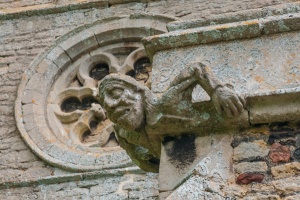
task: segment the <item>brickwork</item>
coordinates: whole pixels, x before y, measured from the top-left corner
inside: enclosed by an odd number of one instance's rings
[[[12,16],[10,20],[4,20],[0,21],[0,183],[24,181],[29,179],[32,180],[42,177],[55,177],[64,174],[71,174],[69,172],[50,166],[35,156],[28,148],[23,141],[17,129],[14,114],[14,102],[16,98],[17,89],[23,74],[35,57],[47,47],[53,45],[56,39],[74,29],[85,24],[89,24],[101,19],[119,15],[127,15],[136,12],[142,12],[163,14],[178,17],[181,19],[191,19],[197,17],[202,17],[240,10],[245,10],[259,8],[282,3],[295,2],[292,0],[253,0],[244,0],[237,3],[231,0],[225,1],[220,4],[218,0],[210,1],[193,1],[175,0],[165,1],[139,1],[122,4],[115,4],[102,8],[83,9],[57,13],[18,18],[18,14]],[[26,199],[43,199],[47,194],[49,199],[61,198],[70,199],[74,197],[83,198],[87,196],[94,199],[98,195],[103,194],[99,188],[103,186],[101,180],[97,181],[56,184],[49,186],[41,186],[0,190],[0,199],[19,199],[20,195]],[[118,178],[112,180],[108,179],[105,181],[115,181],[119,182],[109,189],[110,192],[105,194],[126,199],[127,198],[139,198],[141,194],[150,199],[157,194],[157,190],[155,175],[143,182],[145,175],[131,175]],[[21,7],[41,4],[54,3],[49,0],[29,1],[21,0],[17,1],[7,0],[2,0],[0,3],[0,9]],[[290,162],[274,166],[265,161],[260,161],[262,169],[267,168],[265,171],[258,171],[269,177],[271,170],[274,175],[281,170],[277,166],[286,166],[294,169],[298,169],[298,165],[291,165]],[[269,149],[270,145],[266,136],[262,135],[256,139]],[[298,150],[292,154],[291,160],[296,159]],[[239,172],[244,172],[243,170],[248,167],[239,166]],[[141,185],[134,183],[136,179],[140,180]],[[276,183],[279,189],[281,184],[280,179]],[[241,160],[237,159],[236,164],[237,169]],[[64,193],[60,191],[73,191],[69,193]],[[288,148],[294,148],[293,145]],[[154,184],[149,187],[148,184]],[[287,180],[292,179],[290,176]]]

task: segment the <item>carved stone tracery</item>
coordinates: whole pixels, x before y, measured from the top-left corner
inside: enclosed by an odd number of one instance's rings
[[[98,97],[97,85],[107,75],[113,72],[131,75],[140,81],[145,81],[146,85],[149,81],[147,77],[151,75],[151,64],[143,48],[139,47],[140,45],[136,44],[135,50],[130,53],[131,49],[126,52],[120,52],[125,59],[124,64],[120,65],[118,64],[123,62],[111,53],[107,52],[103,52],[99,49],[96,50],[89,53],[94,56],[89,56],[82,61],[79,65],[70,65],[68,69],[63,73],[70,74],[69,81],[65,83],[66,87],[64,90],[60,88],[65,80],[58,79],[54,85],[53,90],[50,94],[50,98],[48,102],[48,109],[50,112],[54,112],[63,127],[61,130],[66,137],[65,140],[71,139],[73,143],[82,147],[114,147],[119,145],[114,135],[113,125],[107,118],[104,110],[100,104]],[[51,119],[51,113],[49,113],[49,119]],[[127,57],[123,54],[129,53]],[[118,52],[114,52],[118,57]]]
[[[49,163],[70,170],[85,171],[132,166],[132,162],[123,149],[119,145],[114,133],[113,124],[107,119],[106,114],[99,102],[98,93],[98,84],[105,76],[111,73],[117,73],[132,76],[139,82],[150,87],[151,71],[152,66],[140,41],[143,37],[166,32],[166,23],[174,19],[164,16],[151,16],[140,14],[132,14],[134,15],[111,18],[78,28],[59,39],[56,44],[37,57],[29,69],[24,75],[23,81],[19,88],[16,104],[16,116],[21,116],[17,121],[20,132],[24,140],[37,155]]]

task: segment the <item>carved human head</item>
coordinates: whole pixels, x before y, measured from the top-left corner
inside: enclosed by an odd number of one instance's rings
[[[145,91],[147,91],[147,88],[140,84],[132,78],[128,76],[119,74],[110,74],[103,79],[99,86],[99,91],[100,101],[106,111],[108,118],[114,123],[127,130],[132,131],[140,128],[144,125],[145,121],[145,109],[144,111],[145,103],[144,99],[145,97]]]

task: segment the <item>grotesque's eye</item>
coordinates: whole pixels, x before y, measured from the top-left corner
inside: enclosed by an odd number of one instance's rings
[[[119,88],[115,88],[113,89],[109,92],[112,98],[113,98],[117,99],[121,97],[123,93],[123,89]]]

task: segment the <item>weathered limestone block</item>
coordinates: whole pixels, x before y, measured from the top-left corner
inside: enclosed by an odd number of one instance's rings
[[[268,169],[268,167],[266,163],[264,162],[242,162],[234,165],[234,170],[235,172],[240,174],[245,173],[253,173],[257,172],[266,173]]]
[[[286,164],[275,166],[271,168],[271,172],[275,179],[279,179],[291,177],[297,175],[299,175],[300,171],[300,163],[298,162],[291,162]]]
[[[299,192],[300,188],[299,184],[300,182],[300,181],[299,177],[288,177],[290,178],[286,178],[278,180],[272,181],[272,183],[276,189],[279,194],[288,195],[292,194],[296,192]]]
[[[249,160],[249,161],[258,159],[262,159],[268,155],[269,151],[268,147],[267,147],[265,142],[262,140],[258,140],[250,143],[242,143],[234,149],[234,154],[233,159],[234,161],[238,161]]]
[[[248,196],[243,198],[243,200],[281,200],[280,196],[278,195],[269,195],[259,194],[255,194],[252,196]]]

